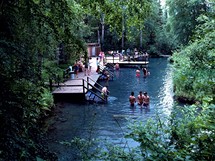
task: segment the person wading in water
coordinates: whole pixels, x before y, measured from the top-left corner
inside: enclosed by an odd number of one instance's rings
[[[133,106],[135,105],[136,99],[134,95],[134,92],[131,92],[131,94],[129,98],[130,105]]]

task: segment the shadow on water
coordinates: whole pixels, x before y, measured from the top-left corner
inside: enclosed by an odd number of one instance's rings
[[[58,142],[65,141],[71,141],[74,137],[87,138],[98,138],[107,141],[116,145],[120,145],[124,146],[126,142],[131,147],[137,146],[137,143],[132,140],[124,138],[124,134],[128,131],[129,120],[139,120],[145,122],[150,118],[155,117],[157,112],[164,116],[168,116],[171,112],[173,104],[173,100],[172,75],[171,68],[166,59],[162,58],[151,59],[148,70],[152,73],[146,78],[143,77],[143,72],[138,79],[135,74],[136,68],[121,68],[120,71],[116,71],[114,80],[109,82],[110,97],[108,99],[108,104],[91,104],[63,103],[59,104],[59,112],[56,114],[54,126],[53,130],[49,132],[49,139],[48,143],[51,150],[56,152],[60,160],[75,160],[76,155],[72,148],[61,144]],[[130,107],[128,99],[132,90],[137,98],[139,91],[147,91],[150,97],[150,106],[147,108],[140,108],[137,104],[133,107]]]

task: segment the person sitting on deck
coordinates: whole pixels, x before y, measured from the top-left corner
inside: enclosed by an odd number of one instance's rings
[[[131,106],[134,106],[136,101],[136,99],[134,95],[134,92],[131,92],[131,95],[129,97],[129,101]]]

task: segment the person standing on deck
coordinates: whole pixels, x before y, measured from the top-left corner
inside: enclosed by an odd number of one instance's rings
[[[93,62],[92,57],[90,57],[89,60],[89,71],[88,75],[92,74],[91,73]]]
[[[136,101],[136,99],[134,95],[134,92],[131,92],[131,95],[129,97],[130,106],[134,106]]]
[[[78,78],[79,68],[78,62],[77,59],[73,67],[74,68],[74,72],[76,76],[76,78]]]
[[[88,75],[89,75],[88,66],[89,62],[88,64],[88,59],[86,59],[84,65],[85,70],[84,68],[85,76]]]
[[[96,72],[99,73],[100,73],[100,65],[99,58],[97,56],[96,61],[97,68]]]

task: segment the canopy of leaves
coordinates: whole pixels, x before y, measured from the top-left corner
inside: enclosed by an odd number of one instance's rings
[[[207,0],[193,0],[189,1],[185,0],[167,0],[168,10],[167,8],[169,17],[168,19],[169,31],[176,42],[176,44],[181,45],[181,44],[186,45],[189,41],[192,35],[193,35],[193,31],[198,23],[196,20],[200,15],[207,12]]]

